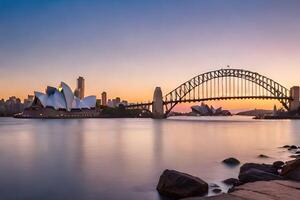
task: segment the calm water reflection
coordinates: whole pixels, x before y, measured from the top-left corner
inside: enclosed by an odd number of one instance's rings
[[[0,199],[41,199],[45,200],[76,199],[159,199],[155,186],[162,171],[167,168],[175,169],[187,172],[200,177],[209,182],[219,183],[223,179],[237,176],[238,169],[227,168],[220,163],[224,158],[231,156],[237,157],[243,162],[247,161],[262,162],[256,156],[263,153],[274,157],[263,161],[271,162],[277,159],[287,160],[288,154],[278,147],[287,144],[300,144],[300,121],[256,121],[246,117],[209,118],[181,117],[164,120],[138,119],[117,119],[29,120],[6,118],[0,118]]]

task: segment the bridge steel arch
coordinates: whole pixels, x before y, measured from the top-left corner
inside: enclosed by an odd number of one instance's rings
[[[170,112],[178,103],[189,102],[193,102],[215,100],[242,99],[277,99],[282,104],[284,108],[289,109],[289,102],[291,99],[289,90],[280,84],[273,80],[256,72],[252,72],[247,70],[226,68],[208,72],[196,76],[182,84],[164,96],[165,116],[167,116]]]

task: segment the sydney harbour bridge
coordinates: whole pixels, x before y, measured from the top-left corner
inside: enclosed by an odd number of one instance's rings
[[[299,99],[299,87],[296,86],[288,89],[277,82],[256,72],[240,69],[226,68],[207,72],[194,77],[178,86],[173,90],[163,96],[160,86],[155,88],[152,102],[132,104],[125,107],[128,109],[143,109],[152,111],[153,118],[166,118],[175,106],[180,103],[186,103],[217,100],[246,99],[274,99],[279,101],[286,110],[292,111],[298,109],[300,104]]]

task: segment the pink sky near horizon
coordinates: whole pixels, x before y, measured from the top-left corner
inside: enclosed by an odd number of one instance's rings
[[[204,2],[192,1],[152,1],[145,3],[134,1],[130,3],[112,3],[76,1],[66,1],[43,3],[9,4],[0,4],[0,98],[6,99],[10,96],[16,96],[23,99],[35,91],[44,91],[47,86],[58,86],[62,80],[75,89],[77,76],[83,76],[86,81],[86,95],[95,95],[99,98],[102,91],[106,91],[109,98],[120,97],[131,102],[147,102],[152,100],[153,92],[156,86],[161,86],[164,95],[184,82],[197,75],[213,70],[224,68],[229,65],[233,68],[240,68],[257,72],[268,77],[289,88],[295,85],[300,85],[300,25],[299,2],[250,1],[242,3],[238,1],[216,1]],[[225,109],[240,110],[258,108],[272,109],[275,104],[279,105],[276,101],[244,100],[234,101],[224,101],[206,102],[211,105],[221,106]],[[176,110],[188,110],[190,104],[177,105]]]

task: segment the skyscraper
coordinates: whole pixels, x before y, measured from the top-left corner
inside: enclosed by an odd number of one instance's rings
[[[107,106],[107,94],[104,90],[104,92],[102,92],[101,97],[101,101],[103,106]]]
[[[84,78],[80,76],[77,80],[77,88],[79,95],[78,97],[81,99],[85,98],[84,97],[84,89],[85,85],[84,82],[85,82]]]

